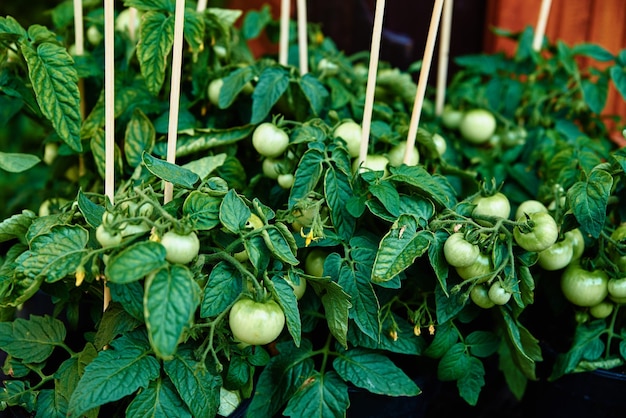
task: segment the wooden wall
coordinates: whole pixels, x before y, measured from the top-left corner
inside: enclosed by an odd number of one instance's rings
[[[626,48],[626,0],[552,0],[552,5],[546,29],[546,35],[550,41],[561,40],[570,46],[579,43],[595,43],[615,54]],[[488,0],[486,14],[486,23],[484,43],[484,51],[489,52],[502,51],[513,52],[514,45],[508,40],[494,36],[490,28],[497,27],[514,31],[520,31],[529,25],[534,27],[537,22],[541,0]],[[605,114],[617,114],[626,118],[626,102],[615,89],[611,88],[605,109]],[[592,64],[601,66],[600,62]]]

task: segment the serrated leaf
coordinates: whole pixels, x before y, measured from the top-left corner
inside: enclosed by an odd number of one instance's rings
[[[273,357],[260,374],[256,387],[256,391],[246,412],[246,418],[274,416],[288,399],[296,392],[313,372],[314,363],[310,356],[312,349],[311,343],[307,340],[303,340],[299,348],[294,346],[292,342],[278,344],[277,348],[279,354]]]
[[[126,416],[140,418],[140,417],[161,418],[179,417],[182,418],[191,418],[192,416],[187,408],[176,392],[175,386],[168,380],[158,379],[151,382],[147,388],[139,392],[134,398],[126,410]]]
[[[448,236],[449,236],[447,232],[442,230],[437,230],[432,236],[431,244],[428,249],[428,254],[430,263],[437,278],[439,283],[439,286],[446,296],[448,296],[447,287],[447,280],[449,269],[448,264],[445,259],[443,251],[443,247]]]
[[[352,383],[356,386],[367,390],[372,393],[389,396],[415,396],[421,393],[421,389],[399,368],[387,357],[381,354],[366,349],[356,348],[341,353],[333,362],[333,366],[341,378]]]
[[[451,381],[460,379],[464,376],[468,369],[470,360],[471,357],[466,353],[464,343],[456,343],[445,353],[438,364],[437,375],[438,379],[445,381]]]
[[[597,114],[601,114],[607,102],[608,92],[608,78],[603,76],[592,82],[592,81],[585,79],[581,81],[581,85],[584,99],[591,111]]]
[[[226,161],[228,157],[224,152],[220,154],[207,156],[193,160],[183,165],[183,168],[187,169],[193,172],[198,175],[201,179],[205,179],[214,171],[223,165]]]
[[[252,96],[252,113],[250,123],[257,124],[263,121],[268,115],[273,107],[287,89],[289,85],[289,75],[287,71],[281,67],[267,67],[261,74]]]
[[[80,95],[78,87],[78,76],[72,59],[65,48],[57,44],[48,42],[39,44],[36,48],[24,39],[18,43],[28,66],[29,76],[42,113],[52,124],[60,138],[72,149],[77,152],[82,152],[82,145],[80,141],[81,118],[80,109]]]
[[[535,379],[535,361],[541,360],[541,351],[537,340],[520,324],[518,319],[513,318],[505,309],[501,309],[505,332],[504,337],[519,369],[529,379]]]
[[[346,206],[345,202],[349,200],[354,196],[350,185],[348,176],[342,172],[331,167],[329,167],[325,174],[324,183],[324,189],[325,197],[329,207],[332,222],[338,236],[347,241],[354,233],[356,225],[356,219],[351,215]]]
[[[105,274],[110,282],[120,284],[127,284],[141,279],[149,274],[165,265],[165,248],[160,243],[149,241],[141,241],[130,246],[110,258],[105,270]]]
[[[246,229],[246,224],[251,215],[250,209],[234,189],[230,189],[225,195],[221,203],[219,213],[219,218],[224,227],[233,233],[237,234]]]
[[[626,67],[621,67],[616,65],[610,68],[610,75],[613,82],[617,90],[620,94],[622,98],[626,101]]]
[[[345,416],[349,403],[348,388],[344,381],[333,371],[329,371],[323,374],[316,372],[313,373],[290,399],[283,413],[285,416],[296,417],[318,417],[320,418]]]
[[[309,279],[308,282],[319,296],[324,307],[325,317],[331,333],[344,348],[347,348],[347,334],[348,328],[349,312],[352,307],[350,299],[350,295],[345,292],[336,282],[322,279],[318,280]]]
[[[184,24],[184,38],[189,45],[191,52],[196,53],[200,53],[204,48],[205,24],[203,17],[203,13],[190,8],[186,8],[184,13],[185,17]]]
[[[3,220],[0,224],[0,242],[4,242],[16,238],[21,242],[26,243],[25,239],[26,233],[36,216],[31,210],[25,210],[20,213]]]
[[[453,189],[445,178],[435,176],[430,174],[422,166],[414,166],[400,165],[402,166],[390,168],[391,173],[390,180],[408,185],[414,188],[419,193],[431,200],[441,207],[446,207],[451,208],[456,202]]]
[[[304,95],[309,103],[314,114],[317,115],[321,113],[325,101],[329,94],[323,84],[314,76],[308,73],[307,72],[298,82],[298,83]]]
[[[199,177],[196,173],[172,163],[154,157],[144,152],[142,155],[143,163],[150,172],[161,179],[182,187],[189,189],[193,189],[196,183],[200,181]]]
[[[106,178],[106,165],[105,142],[105,134],[103,129],[98,129],[94,132],[90,142],[90,147],[97,171],[102,178]],[[121,153],[118,145],[114,143],[114,159],[113,163],[115,172],[122,172],[122,164]]]
[[[377,283],[391,280],[395,276],[400,273],[413,264],[416,258],[419,257],[427,251],[431,241],[432,234],[424,230],[418,230],[418,224],[414,217],[409,215],[401,215],[395,223],[391,226],[390,230],[381,240],[374,264],[372,275],[372,282]]]
[[[294,344],[298,347],[300,346],[302,334],[300,314],[298,307],[298,302],[293,289],[290,284],[286,282],[283,278],[275,277],[271,279],[272,286],[272,293],[278,301],[286,317],[286,323],[290,334],[294,340]]]
[[[472,332],[466,337],[465,342],[472,355],[478,357],[488,357],[496,352],[500,343],[500,339],[494,333],[490,332],[477,330]]]
[[[222,202],[222,198],[214,196],[198,191],[192,191],[187,197],[183,205],[183,214],[188,217],[194,223],[194,227],[199,230],[209,230],[220,224],[219,216],[220,212],[220,206]]]
[[[89,225],[94,228],[98,227],[102,222],[102,216],[105,212],[105,208],[95,203],[88,198],[82,190],[79,190],[77,199],[78,207],[80,211]]]
[[[380,319],[379,315],[380,305],[369,278],[369,268],[364,271],[359,268],[361,263],[357,263],[342,263],[337,280],[337,282],[348,295],[350,295],[350,300],[353,307],[350,311],[349,317],[354,320],[359,329],[377,343],[380,339]],[[352,264],[357,264],[353,268]]]
[[[29,320],[18,318],[11,322],[0,322],[0,348],[13,357],[21,359],[25,363],[39,363],[45,361],[52,353],[55,347],[63,343],[66,335],[65,327],[62,322],[49,316],[41,316],[31,315]]]
[[[168,269],[164,268],[147,278],[145,286],[144,305],[144,313],[150,341],[156,355],[162,359],[171,359],[175,353],[184,331],[189,326],[200,301],[200,288],[194,280],[192,273],[185,267],[180,265],[173,265]]]
[[[31,154],[17,153],[8,153],[0,152],[0,169],[13,173],[19,173],[27,170],[31,168],[37,164],[41,161],[37,156]]]
[[[200,316],[204,318],[217,316],[230,306],[237,298],[243,289],[243,276],[234,266],[226,262],[220,262],[212,269],[203,292],[202,302],[200,309]]]
[[[174,37],[174,15],[167,16],[159,12],[153,11],[149,11],[143,14],[139,30],[139,35],[140,39],[137,45],[137,57],[139,61],[141,73],[150,92],[156,96],[161,89],[165,76],[165,72],[167,65],[167,58],[172,48]]]
[[[306,197],[310,192],[314,190],[322,175],[322,163],[324,160],[324,155],[320,150],[314,149],[308,149],[303,155],[296,169],[295,174],[294,183],[291,189],[289,199],[289,207],[291,208],[301,199]]]
[[[143,323],[129,314],[119,303],[111,303],[103,315],[99,323],[98,328],[93,343],[98,350],[101,350],[118,336],[123,334],[136,328]]]
[[[263,236],[265,243],[270,250],[273,256],[282,261],[291,265],[297,265],[301,262],[296,258],[295,251],[296,245],[292,235],[282,223],[278,223],[268,226],[263,232]]]
[[[156,132],[151,120],[137,107],[133,112],[131,118],[126,127],[124,145],[124,154],[128,163],[132,167],[137,167],[142,161],[142,155],[144,151],[150,153],[155,144]]]
[[[67,406],[66,400],[59,397],[56,391],[52,389],[45,389],[40,391],[37,397],[37,414],[34,418],[65,418],[66,414]]]
[[[121,304],[127,312],[135,318],[142,321],[144,320],[143,307],[143,300],[144,290],[143,283],[138,281],[124,284],[118,284],[110,282],[108,284],[111,294],[112,300]]]
[[[248,67],[239,68],[233,71],[223,78],[223,85],[220,91],[218,102],[219,108],[224,109],[228,108],[235,100],[239,94],[249,82],[255,78],[258,74],[254,66],[246,66]]]
[[[609,172],[599,169],[594,169],[589,175],[587,179],[575,183],[568,191],[568,198],[570,202],[570,206],[583,232],[597,238],[602,230],[606,217],[606,210],[613,183],[613,178]]]
[[[477,404],[478,398],[482,388],[485,384],[484,376],[485,372],[484,366],[480,360],[474,357],[470,357],[468,360],[464,375],[458,379],[457,384],[460,396],[470,405],[474,406]]]
[[[89,237],[88,232],[80,226],[60,225],[55,225],[47,232],[42,233],[33,238],[30,244],[30,250],[22,254],[17,261],[19,265],[18,270],[30,278],[44,277],[47,283],[53,283],[69,275],[74,273],[81,263]]]
[[[200,134],[190,136],[179,136],[177,143],[176,157],[181,157],[223,146],[233,144],[249,137],[257,126],[254,125],[243,125],[245,126],[234,127],[226,129],[211,128],[207,129],[199,128],[194,131]],[[166,143],[156,144],[155,152],[158,155],[166,156]]]
[[[185,403],[194,417],[211,417],[215,416],[218,410],[222,380],[220,376],[211,374],[207,369],[205,364],[201,363],[194,359],[193,355],[188,349],[175,354],[172,360],[164,362],[164,370],[174,385],[180,397]]]
[[[156,358],[150,355],[150,346],[143,340],[139,340],[130,336],[125,336],[111,343],[112,348],[100,352],[96,358],[86,367],[85,372],[71,398],[67,417],[79,417],[88,410],[110,402],[116,401],[135,392],[140,388],[146,388],[152,380],[156,379],[160,373],[160,365]]]
[[[436,330],[434,338],[429,347],[424,352],[425,355],[433,358],[440,358],[446,354],[459,340],[459,335],[458,330],[454,327],[450,321],[444,323],[440,323]]]
[[[571,50],[573,54],[577,55],[581,55],[589,57],[601,62],[605,62],[614,60],[615,56],[607,50],[601,46],[596,44],[588,43],[581,43],[573,46]]]

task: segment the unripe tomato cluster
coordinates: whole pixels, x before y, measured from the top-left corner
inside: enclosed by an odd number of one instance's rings
[[[275,180],[280,187],[286,189],[291,189],[295,180],[294,175],[290,171],[284,155],[289,145],[289,137],[286,131],[275,124],[270,122],[264,122],[257,126],[252,136],[252,145],[259,154],[264,157],[262,164],[262,170],[264,175],[269,178]]]

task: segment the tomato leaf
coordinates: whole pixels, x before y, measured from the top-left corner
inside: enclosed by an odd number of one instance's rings
[[[89,236],[87,231],[80,226],[56,225],[49,230],[34,237],[30,244],[30,249],[22,254],[17,260],[18,265],[17,270],[31,278],[45,277],[46,282],[51,283],[58,281],[75,272],[78,267],[82,262]]]
[[[597,61],[604,62],[615,60],[615,56],[610,52],[604,48],[599,45],[590,43],[581,43],[573,46],[571,50],[573,54],[577,55],[581,55],[592,58]]]
[[[286,317],[286,322],[289,332],[293,339],[295,345],[299,348],[301,341],[302,328],[299,309],[298,308],[298,302],[293,289],[290,284],[286,282],[283,278],[276,276],[271,279],[271,287],[270,289],[272,293],[278,301]]]
[[[175,12],[174,2],[170,0],[124,0],[124,5],[127,7],[133,7],[139,10],[144,11],[150,11]]]
[[[196,361],[194,354],[190,350],[186,349],[175,354],[172,360],[164,362],[163,366],[164,370],[174,385],[180,397],[187,406],[194,417],[211,417],[216,416],[219,405],[220,386],[222,385],[222,380],[220,376],[211,374],[204,363]]]
[[[307,380],[313,374],[314,363],[310,355],[312,348],[311,343],[307,340],[303,340],[299,348],[294,346],[292,342],[279,343],[277,347],[279,354],[273,357],[260,374],[256,387],[256,392],[246,412],[246,417],[273,417],[287,401]]]
[[[251,215],[251,212],[249,208],[240,196],[232,188],[225,195],[221,203],[219,211],[219,219],[226,229],[233,233],[237,234],[245,230],[247,222]]]
[[[146,388],[152,380],[158,378],[160,371],[160,365],[156,358],[150,355],[150,347],[145,336],[140,333],[124,336],[112,342],[112,349],[104,350],[98,353],[97,357],[88,365],[69,401],[68,417],[79,417],[87,411],[110,402],[116,401],[135,392],[140,388]]]
[[[135,318],[141,321],[144,321],[143,303],[144,290],[143,283],[138,281],[134,281],[126,284],[118,284],[111,282],[107,283],[110,289],[112,300],[121,304],[127,312]]]
[[[488,357],[496,352],[500,343],[500,339],[494,333],[485,331],[473,331],[466,337],[465,342],[472,355],[478,357]]]
[[[307,150],[302,157],[295,172],[295,176],[294,183],[290,192],[289,201],[289,207],[291,208],[301,199],[306,197],[310,192],[314,190],[322,175],[322,163],[324,160],[324,155],[320,150],[312,148]]]
[[[182,418],[191,418],[192,416],[188,409],[178,395],[175,388],[170,380],[160,378],[150,382],[148,387],[138,393],[133,399],[126,410],[127,416],[162,417],[174,416]]]
[[[319,82],[317,78],[311,74],[307,73],[298,80],[298,84],[300,87],[311,107],[315,115],[319,115],[323,108],[325,99],[328,97],[328,93],[323,84]]]
[[[0,152],[0,169],[13,173],[19,173],[27,170],[33,167],[41,161],[37,156],[31,154],[17,153],[6,153]]]
[[[102,222],[102,217],[105,211],[104,207],[97,204],[88,198],[82,190],[79,190],[77,199],[78,207],[80,211],[89,225],[94,228],[98,227]]]
[[[18,318],[11,322],[0,322],[0,348],[13,357],[20,359],[25,363],[40,363],[46,360],[52,353],[55,347],[63,343],[66,335],[65,327],[62,322],[49,316],[43,316],[31,315],[29,320]]]
[[[154,175],[161,179],[182,187],[189,189],[193,189],[195,184],[199,182],[200,178],[196,173],[172,163],[156,158],[145,152],[142,155],[143,162],[147,169]]]
[[[502,314],[504,328],[506,332],[504,336],[511,350],[512,355],[521,372],[529,379],[535,379],[535,361],[541,360],[541,351],[537,341],[522,325],[518,319],[513,318],[507,310],[504,308],[499,310]]]
[[[178,137],[176,155],[178,157],[182,157],[219,147],[233,144],[249,137],[255,129],[256,125],[246,125],[227,129],[209,128],[198,128],[194,130],[198,135],[182,136]],[[160,143],[155,148],[155,153],[162,156],[166,156],[166,143]]]
[[[102,350],[107,345],[111,343],[114,339],[116,337],[134,329],[143,324],[143,315],[139,320],[130,314],[118,303],[112,303],[103,314],[102,318],[99,324],[93,343],[98,350]]]
[[[626,62],[624,66],[620,67],[616,65],[610,68],[610,76],[617,90],[625,101],[626,99]]]
[[[400,195],[396,188],[388,181],[382,181],[378,183],[370,185],[368,189],[370,193],[380,201],[388,212],[394,217],[396,218],[400,216],[400,205],[401,207]]]
[[[602,320],[597,320],[585,324],[579,325],[576,329],[573,342],[571,348],[565,353],[558,355],[552,372],[548,380],[553,381],[566,374],[573,372],[583,358],[590,345],[594,345],[596,340],[600,338],[606,331],[606,323]]]
[[[102,178],[106,177],[105,137],[103,129],[98,129],[94,132],[90,142],[90,147],[97,171]],[[122,161],[120,149],[117,144],[114,144],[114,172],[122,172]]]
[[[144,151],[150,154],[155,144],[156,131],[150,119],[137,107],[133,112],[131,118],[126,127],[124,145],[124,154],[128,163],[132,167],[136,167],[143,161],[142,156]]]
[[[224,109],[228,108],[235,100],[247,84],[255,78],[258,74],[256,68],[253,66],[249,66],[240,68],[230,73],[223,78],[223,84],[219,94],[218,102],[219,108]]]
[[[172,359],[186,327],[188,327],[200,302],[200,290],[191,273],[186,267],[179,265],[173,265],[168,268],[161,269],[155,274],[148,277],[145,284],[144,311],[149,338],[155,353],[160,359]]]
[[[267,246],[272,254],[278,259],[286,263],[293,265],[297,265],[301,262],[296,257],[297,246],[291,233],[283,223],[277,223],[276,224],[270,225],[263,231],[262,235]]]
[[[0,242],[5,242],[17,238],[20,242],[25,243],[25,236],[28,229],[36,216],[32,211],[24,210],[20,214],[16,214],[0,222]]]
[[[166,252],[164,247],[160,243],[149,241],[140,241],[130,246],[111,257],[105,269],[105,274],[110,282],[120,284],[125,284],[140,280],[152,272],[164,266]]]
[[[320,297],[325,312],[325,316],[331,333],[344,348],[347,348],[347,335],[348,329],[349,313],[352,307],[350,295],[344,291],[340,285],[328,279],[317,279],[309,278],[308,282],[315,291]],[[333,256],[332,253],[329,258]]]
[[[441,289],[448,297],[447,286],[447,280],[449,271],[448,264],[445,259],[443,247],[449,235],[446,231],[438,230],[432,236],[431,242],[428,248],[428,254],[431,265],[439,283]]]
[[[139,62],[140,70],[147,87],[152,94],[156,96],[160,91],[165,78],[165,72],[167,64],[167,58],[173,45],[174,35],[174,15],[168,16],[162,13],[155,11],[149,11],[143,14],[139,30],[140,41],[137,46],[137,57]]]
[[[424,351],[424,355],[434,358],[440,358],[451,349],[452,346],[458,341],[459,337],[458,331],[456,329],[450,321],[440,322],[436,330],[434,338],[428,348]]]
[[[184,12],[184,38],[187,42],[192,53],[196,54],[201,52],[204,48],[205,26],[204,13],[188,8],[186,8]]]
[[[331,167],[329,167],[326,172],[324,180],[324,186],[325,196],[330,212],[332,222],[338,236],[347,241],[353,235],[356,224],[356,219],[351,215],[347,209],[345,202],[352,198],[353,194],[350,185],[348,176],[342,172]]]
[[[445,178],[428,173],[422,166],[413,166],[401,165],[400,167],[390,167],[391,175],[389,179],[395,182],[411,186],[416,192],[421,194],[433,201],[439,206],[451,208],[456,203],[456,199],[454,191],[452,187]]]
[[[80,141],[81,118],[80,111],[80,95],[78,87],[78,76],[71,57],[65,48],[55,43],[47,42],[37,45],[29,43],[26,39],[19,40],[19,45],[28,66],[29,76],[42,113],[52,124],[60,138],[73,150],[77,152],[82,152],[82,145]],[[32,30],[29,30],[29,36],[33,37]],[[49,32],[54,40],[55,35]]]
[[[467,369],[465,369],[465,373],[457,382],[457,386],[459,390],[459,395],[470,405],[474,406],[477,404],[478,398],[482,388],[485,384],[484,376],[485,372],[484,366],[480,360],[474,357],[468,357]]]
[[[395,353],[414,355],[420,355],[424,351],[425,341],[423,338],[417,338],[414,334],[414,327],[405,319],[395,314],[386,317],[381,327],[383,331],[379,340],[380,341],[376,341],[364,333],[357,327],[349,327],[348,332],[348,339],[352,345],[367,348],[374,350],[383,350]],[[397,332],[397,339],[395,342],[386,331],[393,329]]]
[[[371,278],[372,282],[377,283],[388,281],[411,265],[416,259],[427,251],[431,241],[432,233],[422,230],[418,231],[418,227],[416,219],[412,216],[403,214],[398,219],[391,227],[388,233],[381,239],[378,251],[375,259]]]
[[[421,389],[399,368],[387,357],[383,355],[364,348],[355,348],[340,353],[333,362],[333,367],[344,380],[349,381],[356,386],[367,390],[372,393],[389,396],[415,396],[421,393]]]
[[[605,106],[608,95],[608,77],[603,75],[598,77],[594,82],[584,79],[581,82],[583,97],[585,101],[593,112],[597,114],[601,114]]]
[[[243,276],[235,267],[228,263],[224,262],[220,262],[212,269],[203,292],[203,296],[200,311],[200,317],[207,318],[217,316],[231,305],[237,298],[242,291],[243,287]]]
[[[289,75],[287,71],[281,67],[269,67],[264,69],[259,78],[258,82],[252,95],[252,113],[250,123],[257,124],[263,121],[280,98],[287,89],[289,85]]]
[[[570,205],[583,233],[589,234],[596,239],[602,230],[606,217],[606,210],[613,183],[613,179],[610,173],[601,169],[594,169],[589,175],[587,179],[575,183],[567,192]]]
[[[349,403],[348,388],[344,381],[332,370],[322,374],[315,371],[290,399],[283,413],[285,416],[296,417],[300,417],[304,416],[311,417],[345,416]]]
[[[220,206],[222,202],[222,198],[195,190],[187,196],[183,205],[183,214],[188,217],[194,224],[194,228],[201,230],[209,230],[219,225],[220,221],[219,217],[220,213]]]

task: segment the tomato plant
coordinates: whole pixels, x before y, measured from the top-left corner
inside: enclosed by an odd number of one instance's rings
[[[229,315],[229,325],[235,339],[244,343],[252,345],[263,345],[268,344],[273,341],[279,336],[283,329],[285,324],[285,316],[281,308],[275,301],[271,300],[264,302],[257,302],[249,298],[244,297],[236,302],[231,309]]]

